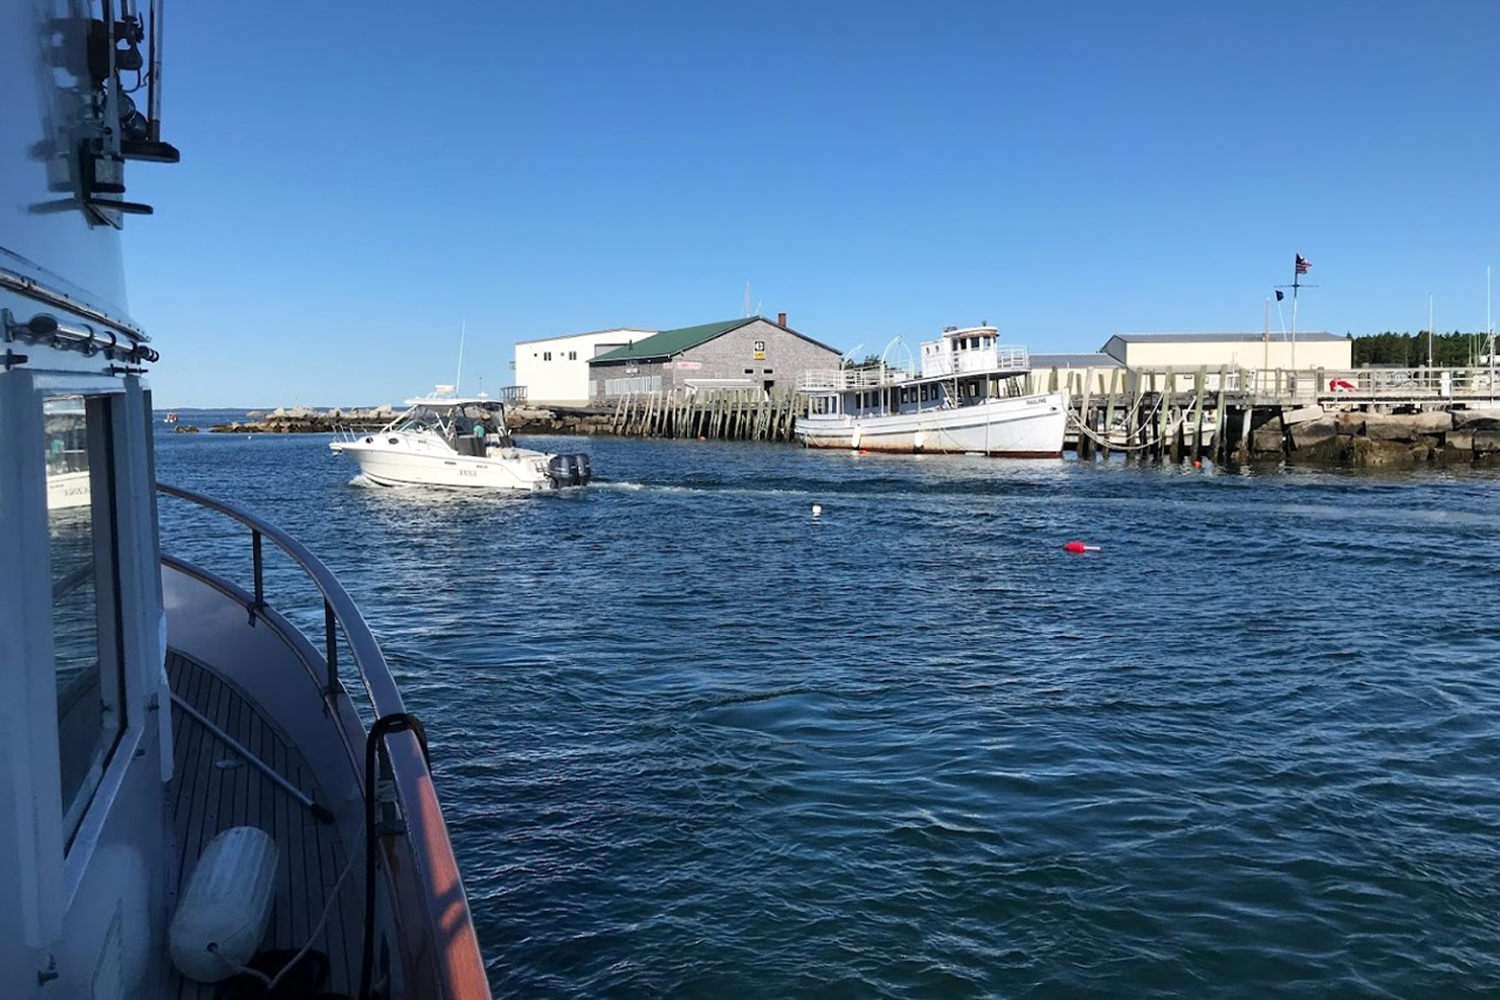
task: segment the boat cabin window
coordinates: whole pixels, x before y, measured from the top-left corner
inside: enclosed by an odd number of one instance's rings
[[[55,395],[43,399],[53,611],[52,625],[60,750],[61,798],[65,835],[70,841],[125,727],[123,662],[118,645],[119,622],[115,591],[116,555],[113,534],[112,401],[106,396]]]

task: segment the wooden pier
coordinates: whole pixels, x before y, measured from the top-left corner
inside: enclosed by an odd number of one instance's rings
[[[757,390],[712,390],[687,396],[652,393],[626,395],[615,401],[606,432],[623,436],[779,442],[791,442],[796,416],[806,408],[805,397],[796,393],[775,393],[768,395]]]
[[[1026,392],[1068,391],[1070,414],[1064,447],[1084,459],[1123,457],[1126,461],[1227,463],[1274,459],[1361,465],[1413,464],[1431,461],[1500,460],[1500,373],[1481,368],[1438,369],[1370,368],[1348,371],[1243,369],[1226,367],[1154,370],[1121,368],[1036,369],[1027,376]],[[758,390],[718,389],[683,395],[637,393],[585,408],[520,407],[510,412],[517,433],[554,433],[791,443],[796,417],[806,410],[807,396],[790,391],[766,395]]]
[[[1067,444],[1083,459],[1122,453],[1128,460],[1222,462],[1282,454],[1362,462],[1372,458],[1462,456],[1481,457],[1500,450],[1500,441],[1490,440],[1500,429],[1500,371],[1489,368],[1373,368],[1305,371],[1210,368],[1145,370],[1116,367],[1036,370],[1030,374],[1030,392],[1068,390],[1071,409]]]

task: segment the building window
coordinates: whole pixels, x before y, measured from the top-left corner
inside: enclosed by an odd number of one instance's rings
[[[769,375],[773,374],[773,370],[769,368],[762,369],[763,375]]]
[[[660,392],[662,387],[662,375],[653,376],[638,376],[625,378],[614,378],[604,380],[604,396],[617,396],[637,393]]]
[[[747,368],[743,370],[745,375],[752,375],[754,370],[751,368]]]
[[[552,360],[552,353],[549,351],[543,353],[543,360],[548,361]]]
[[[577,360],[577,355],[576,351],[569,351],[568,356],[568,360],[572,361]]]

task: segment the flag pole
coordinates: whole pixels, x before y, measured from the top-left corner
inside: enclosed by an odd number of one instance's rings
[[[1296,262],[1301,260],[1299,249],[1294,256],[1294,280],[1292,285],[1293,295],[1293,301],[1291,327],[1290,361],[1292,371],[1296,372],[1296,358],[1295,354],[1298,293],[1300,286],[1300,270]]]
[[[1268,369],[1269,365],[1269,335],[1270,331],[1269,318],[1269,313],[1271,298],[1266,296],[1265,303],[1265,321],[1263,345],[1263,360],[1262,371]]]

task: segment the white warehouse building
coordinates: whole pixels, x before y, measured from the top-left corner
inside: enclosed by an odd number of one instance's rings
[[[1180,371],[1201,366],[1214,369],[1220,366],[1245,369],[1348,369],[1352,367],[1352,339],[1324,332],[1299,332],[1294,341],[1278,332],[1268,335],[1261,333],[1170,333],[1120,334],[1110,338],[1100,351],[1127,367],[1139,369],[1163,369],[1170,366]]]
[[[589,359],[630,345],[653,335],[657,331],[629,328],[618,328],[516,342],[514,366],[516,385],[525,389],[527,402],[543,405],[570,406],[587,406],[590,399]]]

